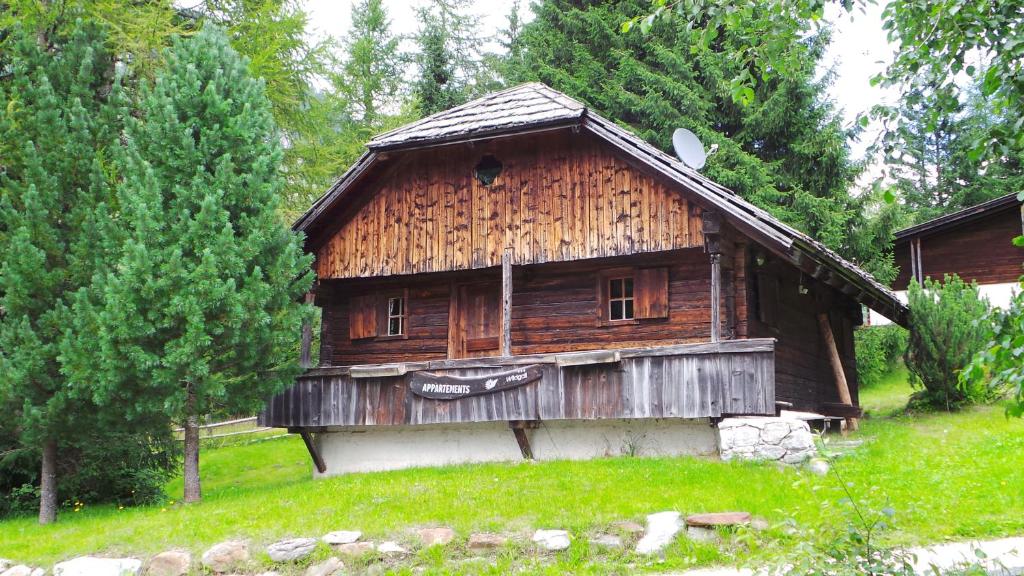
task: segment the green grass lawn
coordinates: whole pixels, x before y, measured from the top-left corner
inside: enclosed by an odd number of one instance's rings
[[[245,445],[206,449],[202,455],[204,502],[186,507],[174,501],[181,492],[180,479],[169,483],[166,505],[119,510],[110,506],[87,507],[79,513],[63,511],[57,524],[41,528],[30,517],[0,522],[0,556],[41,565],[86,553],[146,555],[179,546],[199,554],[210,544],[239,536],[260,545],[286,536],[317,536],[335,529],[360,529],[368,539],[409,539],[412,528],[447,524],[465,538],[472,531],[497,531],[527,539],[534,528],[566,528],[581,536],[622,519],[642,520],[647,513],[674,509],[686,513],[743,509],[777,524],[790,517],[806,527],[841,521],[837,503],[844,497],[835,476],[819,477],[804,471],[771,465],[731,464],[700,458],[613,458],[588,461],[474,465],[351,475],[312,481],[309,458],[299,438],[286,436]],[[896,511],[896,528],[886,536],[893,544],[1024,534],[1024,422],[1005,418],[1001,407],[986,407],[955,414],[901,415],[866,418],[855,436],[865,443],[839,459],[839,468],[857,496],[877,507],[892,506]],[[627,555],[610,559],[589,550],[581,537],[569,552],[536,570],[604,573],[615,566],[646,567]],[[671,548],[664,563],[648,566],[661,569],[734,560],[735,551],[682,541]],[[896,384],[863,391],[862,401],[872,412],[889,413],[900,406]],[[759,544],[738,554],[767,553],[790,545],[781,529],[760,534]],[[425,552],[420,555],[427,567],[445,562],[440,552]],[[509,568],[500,557],[497,566],[480,569],[482,573]],[[902,403],[909,393],[904,380]]]
[[[860,390],[860,405],[869,416],[890,416],[905,409],[910,396],[913,391],[908,382],[908,371],[901,361],[895,368],[885,375],[881,381],[869,388]]]

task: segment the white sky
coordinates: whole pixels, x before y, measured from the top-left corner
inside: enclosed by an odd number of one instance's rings
[[[834,24],[833,40],[822,66],[835,66],[836,76],[830,95],[842,111],[845,122],[851,126],[859,114],[867,113],[874,104],[894,101],[896,93],[869,86],[869,79],[884,69],[884,62],[890,61],[893,48],[887,42],[881,26],[882,5],[868,5],[865,12],[856,12],[852,18],[835,4],[829,3],[826,12],[826,19]],[[341,39],[349,28],[351,3],[347,0],[304,0],[312,27],[317,33]],[[398,35],[412,35],[416,30],[415,7],[423,5],[423,0],[383,0],[391,19],[392,31]],[[498,31],[506,26],[506,17],[512,6],[512,0],[476,0],[475,5],[477,14],[482,17],[483,29]],[[860,141],[851,143],[855,155],[859,159],[878,132],[878,126],[870,126]],[[530,19],[529,2],[525,0],[521,4],[521,16],[526,20]]]

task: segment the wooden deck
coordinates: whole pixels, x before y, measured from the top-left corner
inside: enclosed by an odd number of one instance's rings
[[[774,339],[744,339],[712,343],[539,355],[451,360],[312,369],[299,378],[295,385],[272,399],[259,418],[260,425],[320,432],[331,428],[503,421],[580,420],[616,418],[711,418],[727,415],[771,415],[775,413]],[[409,381],[417,372],[459,377],[492,375],[525,366],[537,366],[542,373],[541,380],[513,388],[451,400],[428,399],[410,392]]]

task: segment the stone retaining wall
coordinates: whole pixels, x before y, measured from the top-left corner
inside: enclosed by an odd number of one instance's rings
[[[801,463],[817,454],[814,438],[807,423],[799,419],[774,417],[745,417],[723,419],[718,425],[718,436],[720,455],[723,460],[765,460],[778,461],[789,464]]]

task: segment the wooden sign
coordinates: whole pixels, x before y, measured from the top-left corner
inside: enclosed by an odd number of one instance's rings
[[[462,377],[458,376],[443,376],[420,372],[416,372],[410,375],[409,380],[410,389],[414,394],[427,398],[438,400],[451,400],[493,393],[514,388],[540,380],[542,373],[540,368],[537,364],[515,369],[486,375]]]

